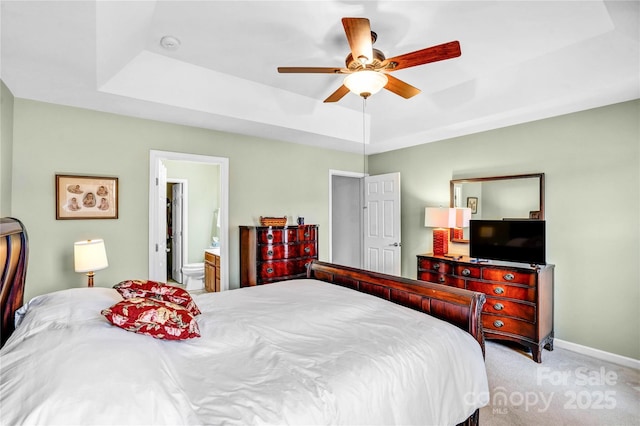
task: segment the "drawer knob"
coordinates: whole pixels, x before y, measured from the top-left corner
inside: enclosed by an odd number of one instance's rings
[[[434,271],[435,270],[439,270],[440,269],[440,265],[439,263],[435,263],[433,266]]]
[[[274,269],[270,267],[268,268],[266,269],[268,270],[266,270],[268,274],[272,274],[274,271]]]
[[[445,277],[443,276],[439,276],[439,281],[440,283],[444,283],[445,281]]]
[[[304,251],[306,252],[304,253],[310,253],[311,250],[310,247],[305,247]]]
[[[497,321],[494,321],[493,325],[498,328],[500,328],[504,326],[504,325],[503,321],[499,320],[495,320]]]
[[[503,294],[505,290],[501,287],[497,287],[494,289],[494,293],[497,294]]]
[[[467,268],[466,268],[462,270],[462,275],[465,276],[469,276],[471,273],[471,271]]]
[[[515,278],[514,274],[508,273],[505,276],[504,274],[504,279],[508,281],[510,281],[514,279]]]
[[[304,235],[304,237],[308,238],[310,235],[310,233],[309,232],[305,232]]]
[[[269,256],[273,256],[274,253],[273,250],[272,251],[271,249],[267,251],[267,255]]]
[[[273,235],[274,234],[268,234],[267,237],[268,240],[272,240],[274,238]]]
[[[499,311],[504,309],[504,308],[503,304],[499,303],[497,303],[493,305],[494,309]]]

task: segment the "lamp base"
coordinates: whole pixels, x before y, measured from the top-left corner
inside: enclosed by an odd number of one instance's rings
[[[94,272],[89,272],[88,274],[87,272],[88,280],[88,287],[93,287],[94,285]]]
[[[433,230],[433,251],[434,255],[439,255],[444,256],[448,251],[448,230],[446,229],[438,228]]]
[[[460,240],[460,239],[464,239],[464,230],[461,228],[453,228],[453,239]]]

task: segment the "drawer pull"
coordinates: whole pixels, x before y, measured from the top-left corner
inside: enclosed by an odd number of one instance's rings
[[[439,270],[441,265],[439,264],[441,263],[436,263],[433,265],[433,269],[435,270]]]
[[[495,294],[503,294],[505,290],[504,289],[500,287],[497,287],[493,290]]]
[[[500,320],[495,320],[493,324],[496,328],[500,328],[504,326],[504,323]]]
[[[272,274],[274,271],[274,269],[270,267],[269,268],[268,267],[266,271],[268,274]]]
[[[510,273],[506,273],[508,274],[504,275],[504,279],[508,281],[510,281],[514,279],[516,277],[512,274]]]
[[[466,268],[462,270],[462,275],[465,276],[469,276],[471,273],[471,271],[467,268]]]
[[[494,309],[499,311],[503,309],[504,309],[504,305],[500,303],[497,303],[493,305],[493,307]]]
[[[439,276],[439,279],[438,279],[440,283],[444,283],[446,280],[444,276]]]
[[[310,253],[311,250],[310,247],[305,247],[304,249],[305,253]]]
[[[268,234],[267,237],[268,240],[273,240],[274,236],[273,238],[273,234]]]
[[[309,232],[305,232],[304,235],[305,238],[307,238],[311,235],[310,234]]]
[[[268,256],[273,256],[274,253],[273,250],[268,250],[267,253]]]

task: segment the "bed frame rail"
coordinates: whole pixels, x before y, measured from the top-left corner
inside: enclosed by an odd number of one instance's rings
[[[10,218],[0,218],[0,307],[2,315],[0,330],[0,346],[1,348],[15,329],[14,320],[15,311],[21,307],[23,303],[24,289],[28,255],[28,237],[24,226],[18,219]]]
[[[482,328],[481,311],[486,299],[483,293],[390,275],[322,262],[313,260],[307,270],[307,277],[347,287],[365,293],[370,294],[433,316],[453,324],[471,334],[481,346],[483,356],[485,352],[484,337]]]

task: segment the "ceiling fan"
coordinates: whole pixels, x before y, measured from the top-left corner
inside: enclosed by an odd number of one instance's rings
[[[335,102],[351,91],[365,98],[384,88],[407,99],[419,94],[420,90],[394,77],[390,73],[397,70],[453,58],[461,55],[460,45],[458,41],[454,41],[386,59],[381,51],[372,47],[377,38],[376,32],[371,31],[369,19],[363,18],[352,18],[344,17],[342,22],[351,52],[345,59],[346,68],[318,67],[278,67],[278,73],[325,73],[348,74],[340,88],[330,95],[324,102]]]

